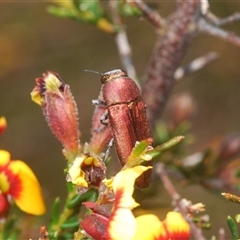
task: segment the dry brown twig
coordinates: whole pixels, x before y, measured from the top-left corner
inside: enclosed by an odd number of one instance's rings
[[[44,227],[40,227],[40,236],[39,240],[49,240],[49,237],[47,236],[49,236],[46,226],[42,226]]]
[[[174,75],[174,79],[176,80],[180,80],[187,76],[188,75],[197,71],[205,67],[205,66],[218,59],[219,55],[218,54],[214,52],[212,52],[205,54],[205,55],[198,58],[194,60],[186,66],[178,68],[175,72]]]
[[[195,240],[196,239],[201,240],[205,240],[205,238],[202,233],[201,229],[198,228],[194,223],[192,218],[188,217],[188,207],[185,200],[183,202],[180,196],[176,190],[170,179],[164,165],[165,164],[159,163],[156,165],[156,173],[157,173],[169,195],[170,195],[173,200],[174,204],[178,209],[179,211],[188,222],[190,226],[191,230],[191,233]]]

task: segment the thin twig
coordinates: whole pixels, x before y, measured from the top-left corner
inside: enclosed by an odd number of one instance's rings
[[[198,25],[199,31],[204,32],[206,33],[220,38],[235,45],[239,47],[240,45],[240,37],[236,35],[236,34],[232,32],[228,32],[220,28],[214,26],[208,23],[205,19],[201,18],[198,23]]]
[[[187,217],[187,210],[183,200],[182,201],[180,196],[176,190],[170,179],[166,170],[165,169],[164,164],[160,163],[159,162],[156,166],[156,171],[159,177],[162,181],[164,186],[168,193],[170,195],[178,209],[183,216],[188,222],[190,226],[192,235],[195,239],[200,240],[205,240],[204,236],[202,235],[202,231],[195,225],[192,219],[192,218]]]
[[[117,10],[117,7],[118,1],[114,0],[110,0],[109,4],[111,11],[112,17],[114,24],[120,27],[120,30],[116,33],[115,38],[116,45],[117,45],[121,61],[123,67],[127,72],[129,77],[133,79],[137,84],[140,88],[139,82],[138,82],[136,73],[132,60],[131,48],[129,43],[125,29],[122,25],[122,22]]]
[[[217,26],[221,26],[231,23],[235,21],[239,21],[240,19],[240,13],[238,13],[238,12],[231,15],[227,17],[223,18],[219,18],[211,12],[209,11],[208,13],[207,11],[206,18],[215,25]]]
[[[127,2],[132,3],[134,3],[141,11],[143,15],[154,27],[158,29],[166,26],[166,21],[160,16],[158,12],[155,11],[150,8],[141,0],[127,0]]]
[[[180,80],[186,76],[203,68],[210,63],[216,60],[217,59],[219,55],[218,54],[214,52],[210,52],[210,53],[204,55],[194,60],[186,66],[184,67],[179,68],[175,71],[174,76],[175,80]]]

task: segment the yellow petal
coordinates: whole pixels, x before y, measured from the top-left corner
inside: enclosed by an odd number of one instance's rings
[[[136,232],[137,226],[135,218],[133,215],[131,210],[127,208],[118,208],[109,219],[109,224],[107,228],[108,229],[108,233],[109,239],[114,240],[133,240]]]
[[[102,184],[103,182],[107,188],[111,190],[113,189],[113,182],[114,178],[106,179],[106,178],[102,180]]]
[[[10,160],[10,153],[4,150],[0,150],[0,166],[6,165]]]
[[[138,239],[145,240],[158,239],[162,239],[166,238],[166,231],[162,223],[158,218],[158,217],[152,214],[145,214],[147,215],[143,215],[136,218],[137,226],[137,232],[135,236],[134,240],[140,240]]]
[[[122,207],[133,208],[137,206],[137,204],[135,201],[132,197],[132,196],[134,189],[134,185],[136,178],[140,176],[143,172],[147,170],[152,167],[138,166],[131,168],[121,171],[114,177],[113,184],[113,189],[115,193],[117,196],[119,192],[122,193],[120,202],[118,207]]]
[[[131,209],[139,205],[135,201],[132,196],[134,188],[134,184],[137,177],[141,175],[145,171],[151,167],[139,166],[120,171],[114,178],[112,186],[115,194],[115,202],[112,213],[109,219],[109,223],[107,229],[108,234],[110,239],[115,240],[119,240],[123,239],[130,240],[134,239],[136,232],[137,226],[135,218],[132,213]]]
[[[77,185],[80,186],[84,187],[88,187],[88,184],[85,179],[85,174],[82,170],[81,168],[81,164],[82,164],[85,158],[85,156],[83,155],[81,156],[76,158],[73,163],[68,172],[72,183]]]
[[[164,224],[166,227],[170,238],[173,239],[178,239],[185,240],[189,239],[190,235],[190,227],[188,223],[185,220],[180,213],[176,212],[169,212],[164,222]]]
[[[37,88],[34,88],[32,92],[30,93],[32,101],[33,101],[39,105],[41,106],[42,97]]]
[[[40,215],[44,214],[46,210],[42,194],[40,185],[36,177],[30,168],[23,162],[19,160],[15,160],[17,161],[11,161],[9,165],[9,170],[11,170],[16,177],[14,180],[18,182],[13,182],[13,184],[16,184],[15,186],[18,186],[18,189],[14,188],[14,185],[13,186],[12,190],[12,194],[10,193],[14,199],[16,203],[16,204],[21,210],[34,215]]]

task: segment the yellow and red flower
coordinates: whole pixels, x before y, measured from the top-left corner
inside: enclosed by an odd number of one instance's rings
[[[4,132],[7,126],[7,122],[5,117],[0,117],[0,135]]]
[[[81,226],[84,231],[95,239],[128,240],[174,240],[178,239],[185,240],[189,239],[190,235],[190,228],[188,223],[184,219],[180,213],[174,212],[169,212],[166,218],[163,222],[158,219],[158,217],[152,214],[143,215],[139,217],[135,218],[131,210],[140,204],[135,202],[132,196],[134,189],[135,180],[145,171],[146,171],[151,167],[139,166],[120,171],[113,179],[105,181],[106,186],[113,189],[115,196],[115,202],[110,216],[104,215],[100,215],[100,212],[93,211],[93,213],[89,215],[81,222]],[[92,226],[102,226],[93,228]]]
[[[7,213],[10,206],[11,198],[13,198],[17,206],[23,211],[30,214],[37,215],[41,215],[45,213],[45,206],[42,195],[40,185],[36,177],[30,168],[23,162],[19,160],[10,161],[10,153],[4,150],[0,150],[0,210],[0,216],[3,217]]]

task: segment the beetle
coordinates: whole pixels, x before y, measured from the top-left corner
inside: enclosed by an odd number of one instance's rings
[[[153,142],[149,123],[146,114],[146,106],[142,99],[140,90],[135,82],[129,77],[125,71],[118,69],[106,72],[102,75],[101,80],[102,85],[101,89],[102,97],[107,109],[107,115],[113,138],[116,151],[118,158],[122,165],[125,165],[126,161],[137,141],[148,139],[151,142]],[[145,188],[149,186],[151,179],[151,169],[149,169],[140,176],[136,181],[136,185],[140,188]],[[152,161],[148,161],[143,164],[147,166],[152,165]]]

